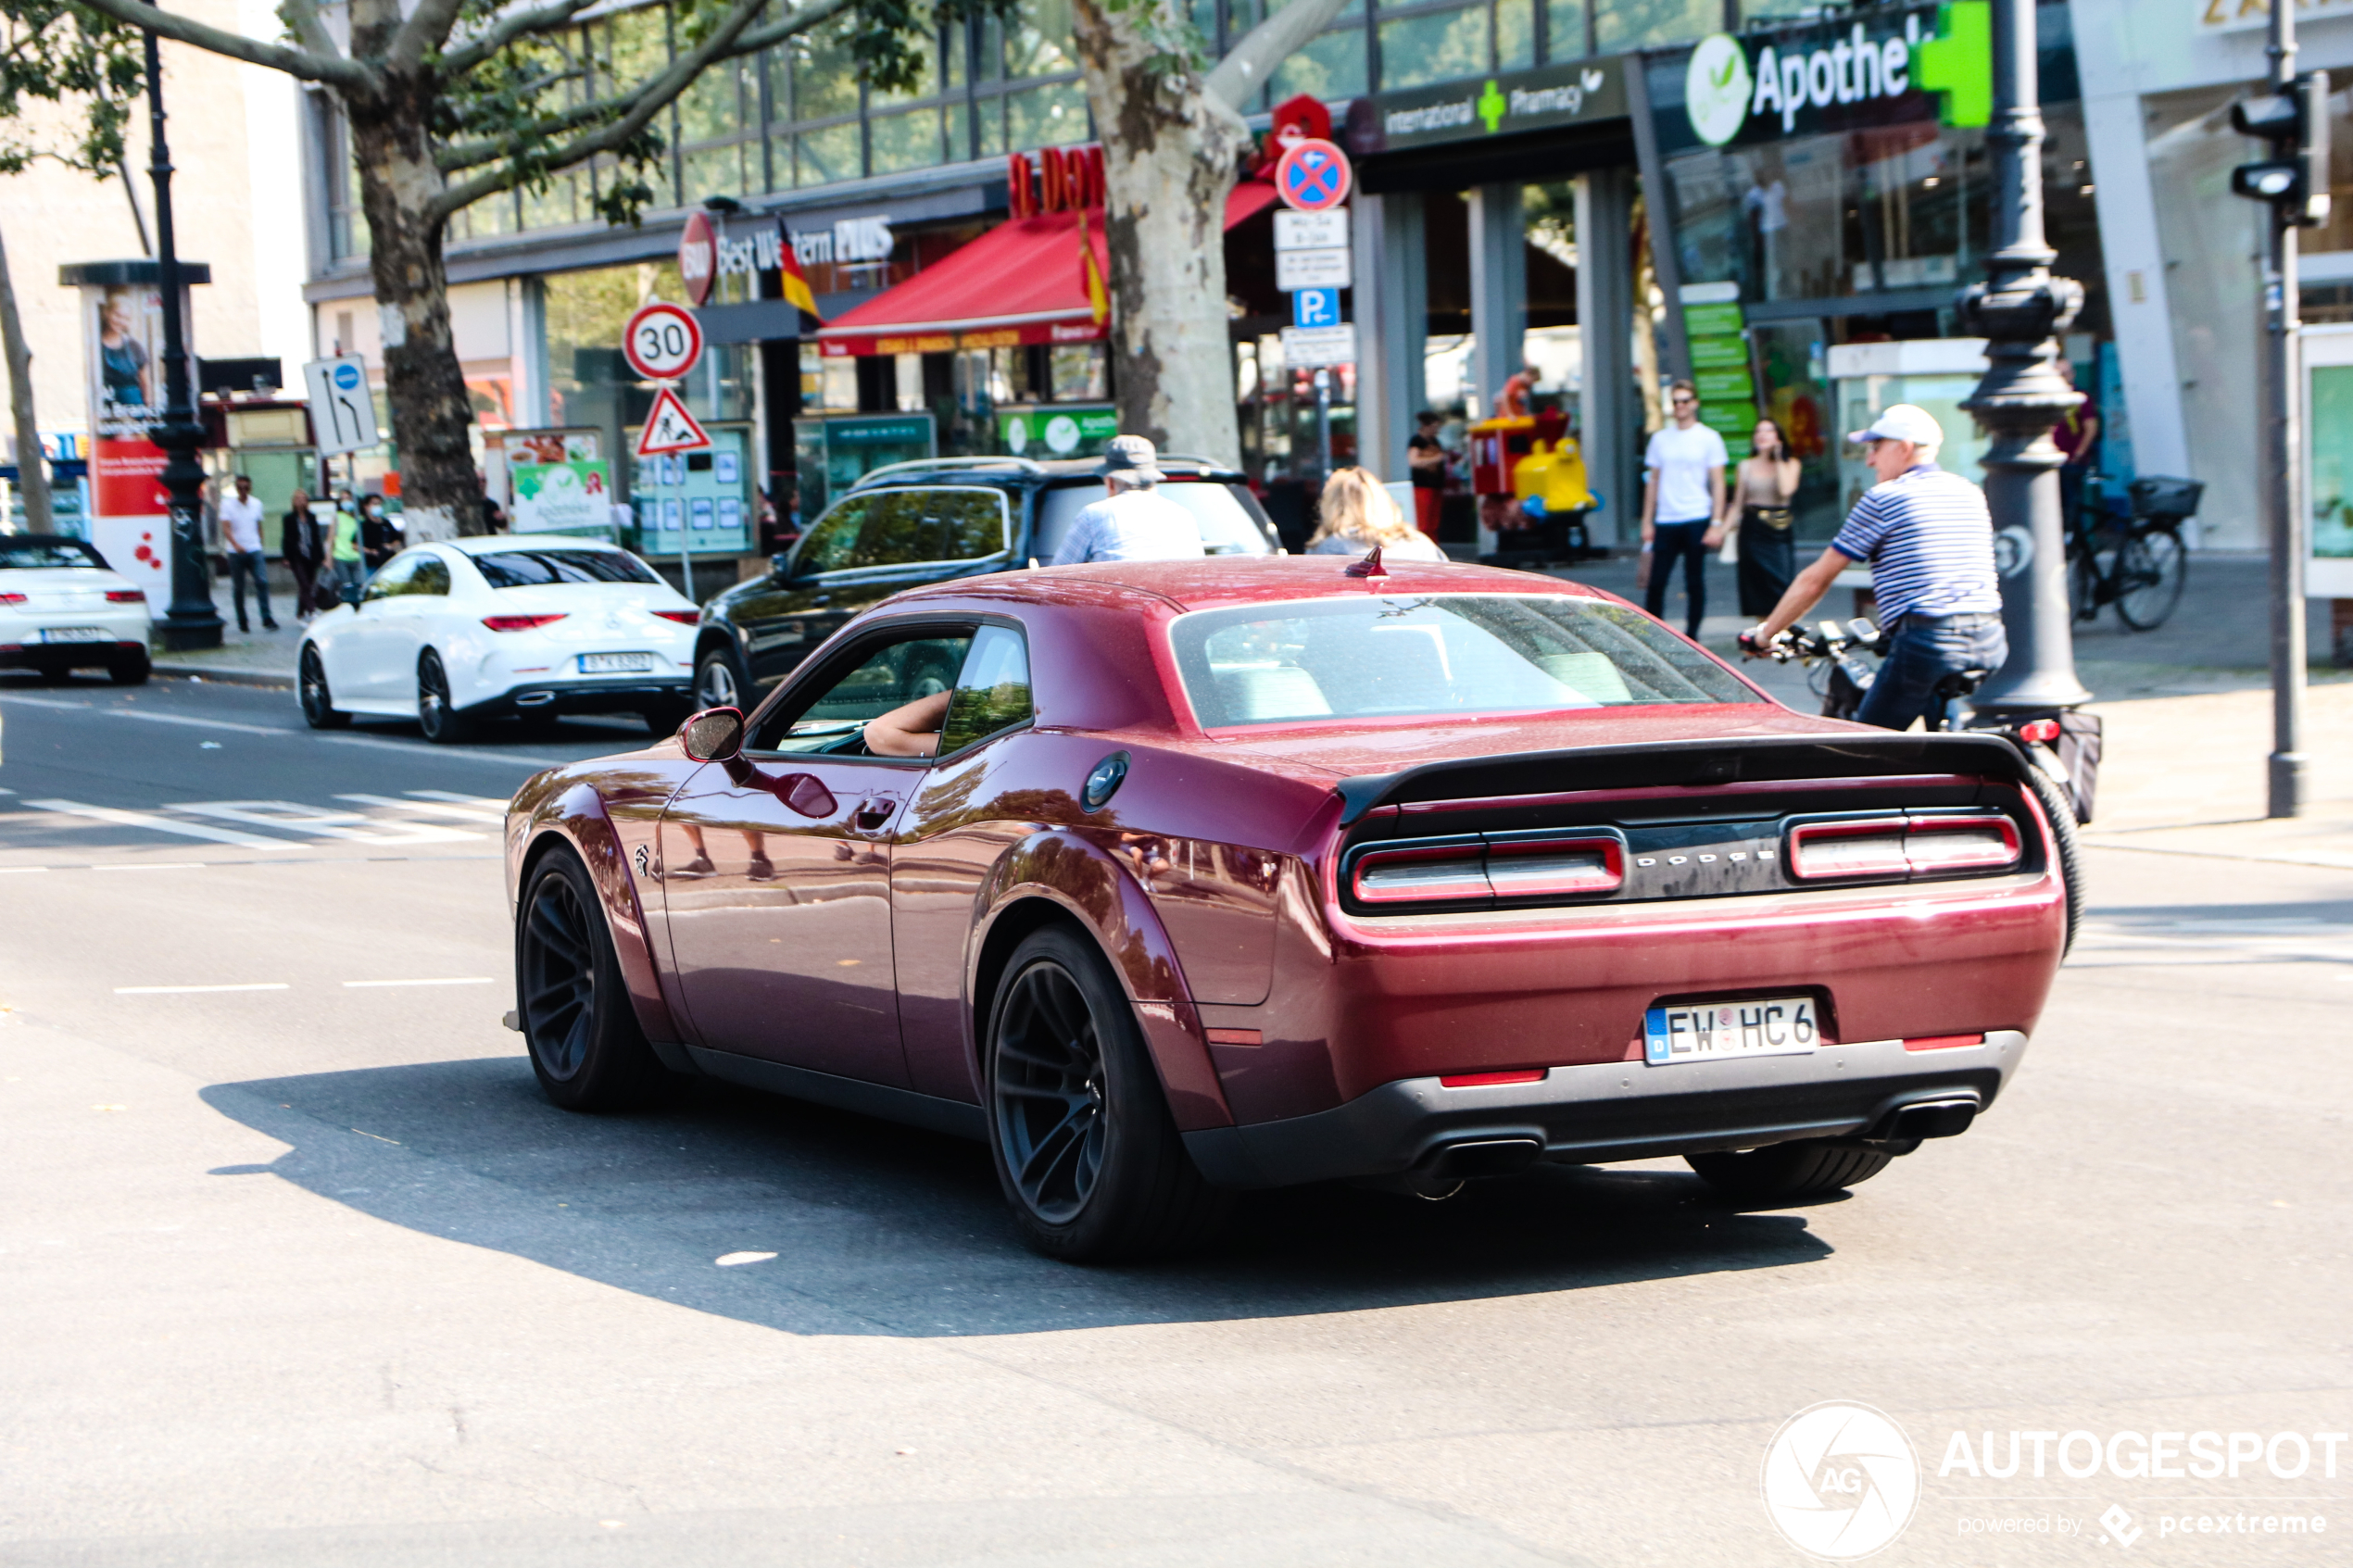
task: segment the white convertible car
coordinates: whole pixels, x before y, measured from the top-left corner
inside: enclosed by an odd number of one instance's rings
[[[596,541],[558,536],[498,535],[434,542],[406,549],[369,579],[359,603],[323,613],[307,629],[298,661],[298,696],[306,721],[316,729],[341,727],[354,716],[416,717],[427,737],[439,744],[462,741],[480,720],[503,715],[636,712],[655,734],[668,734],[688,711],[698,608],[630,552]]]
[[[149,678],[150,608],[144,591],[110,569],[95,548],[82,540],[57,534],[0,534],[0,668],[30,668],[50,682],[63,680],[76,668],[103,667],[117,684],[138,684]]]

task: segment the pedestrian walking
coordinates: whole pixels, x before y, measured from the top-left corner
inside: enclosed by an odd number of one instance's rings
[[[366,567],[360,518],[351,506],[348,495],[338,497],[331,531],[330,562],[343,602],[356,604],[366,575]]]
[[[1448,453],[1436,435],[1443,421],[1439,412],[1425,410],[1416,416],[1416,432],[1408,441],[1409,475],[1416,509],[1415,523],[1422,534],[1434,541],[1439,534],[1447,470]]]
[[[1802,479],[1802,465],[1791,452],[1783,430],[1773,418],[1759,419],[1752,434],[1752,454],[1737,466],[1729,510],[1731,521],[1728,537],[1737,551],[1737,582],[1742,616],[1759,618],[1770,614],[1796,574],[1793,502]]]
[[[295,583],[296,612],[298,620],[308,620],[319,610],[318,582],[326,561],[326,531],[312,512],[308,493],[297,489],[292,495],[289,508],[282,520],[282,556]]]
[[[384,513],[382,496],[370,495],[360,498],[359,508],[360,541],[362,555],[371,571],[383,566],[401,547],[400,528]]]
[[[1651,436],[1645,454],[1646,479],[1642,515],[1642,545],[1645,557],[1645,609],[1663,619],[1669,578],[1679,560],[1684,568],[1688,635],[1697,638],[1705,611],[1705,562],[1706,552],[1719,545],[1726,501],[1725,469],[1730,458],[1719,433],[1699,422],[1699,399],[1692,383],[1678,379],[1669,387],[1672,421]]]
[[[1444,561],[1448,558],[1437,543],[1406,521],[1388,491],[1373,474],[1359,466],[1336,469],[1325,482],[1318,503],[1319,525],[1307,544],[1307,554],[1362,555],[1378,546],[1397,558]]]
[[[1078,510],[1051,565],[1060,566],[1096,561],[1148,560],[1200,558],[1205,554],[1195,520],[1186,508],[1154,492],[1164,474],[1157,469],[1154,445],[1145,437],[1123,434],[1113,437],[1098,471],[1104,479],[1107,495]]]
[[[253,495],[250,478],[241,473],[234,476],[234,495],[220,503],[218,508],[225,554],[231,570],[233,603],[239,631],[249,632],[246,606],[246,583],[250,579],[258,613],[265,630],[277,630],[268,594],[262,525],[266,513],[263,503]]]
[[[1934,689],[1945,675],[1971,669],[1997,671],[2007,658],[1989,510],[1979,486],[1936,464],[1944,432],[1933,417],[1916,406],[1898,404],[1884,409],[1870,426],[1847,437],[1866,448],[1866,460],[1879,480],[1858,501],[1831,546],[1798,576],[1768,619],[1742,636],[1743,646],[1760,647],[1811,610],[1848,565],[1868,560],[1881,627],[1891,634],[1890,647],[1856,716],[1862,722],[1898,731],[1932,713],[1939,701]]]

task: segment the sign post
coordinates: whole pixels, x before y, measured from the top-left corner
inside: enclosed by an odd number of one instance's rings
[[[674,305],[658,301],[640,307],[628,320],[623,334],[623,357],[640,375],[659,385],[635,446],[640,459],[708,449],[711,439],[684,406],[674,383],[688,374],[702,357],[704,342],[700,327],[689,312]],[[690,600],[694,598],[690,545],[691,530],[682,526],[679,541],[682,590]]]
[[[1331,466],[1329,422],[1333,367],[1353,363],[1356,352],[1353,324],[1343,319],[1340,293],[1353,286],[1347,199],[1353,175],[1346,154],[1328,141],[1309,136],[1291,140],[1276,165],[1274,183],[1286,209],[1275,213],[1277,288],[1292,296],[1294,325],[1282,330],[1286,370],[1313,369],[1316,412],[1318,475],[1328,475]]]

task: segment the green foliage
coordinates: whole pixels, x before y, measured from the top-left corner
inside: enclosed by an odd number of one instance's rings
[[[134,102],[145,87],[143,40],[139,32],[69,0],[0,0],[0,173],[19,173],[37,157],[48,157],[104,179],[120,167],[124,155],[124,134]],[[36,144],[25,132],[27,100],[76,107],[82,111],[71,144],[62,148]]]

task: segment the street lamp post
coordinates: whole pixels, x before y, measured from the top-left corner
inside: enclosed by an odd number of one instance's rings
[[[158,274],[163,325],[164,418],[152,438],[167,458],[160,480],[166,491],[172,547],[172,600],[160,632],[165,648],[174,651],[217,647],[222,644],[222,621],[214,604],[202,524],[203,470],[196,457],[204,434],[195,417],[182,319],[182,282],[176,246],[170,188],[172,170],[166,137],[158,38],[151,30],[145,36],[145,63],[149,87],[152,152],[150,170],[155,191]]]
[[[1967,407],[1991,432],[1985,490],[1995,531],[2008,653],[2007,662],[1972,700],[1975,707],[2013,717],[2072,708],[2091,699],[2074,671],[2065,566],[2065,533],[2058,472],[2063,457],[2050,437],[2057,421],[2082,399],[2056,371],[2059,335],[2072,323],[2083,302],[2081,284],[2049,272],[2057,255],[2045,240],[2040,156],[2045,132],[2039,107],[2034,0],[1993,0],[1993,208],[1996,245],[1988,261],[1988,281],[1965,291],[1958,307],[1966,329],[1987,339],[1988,369]]]

